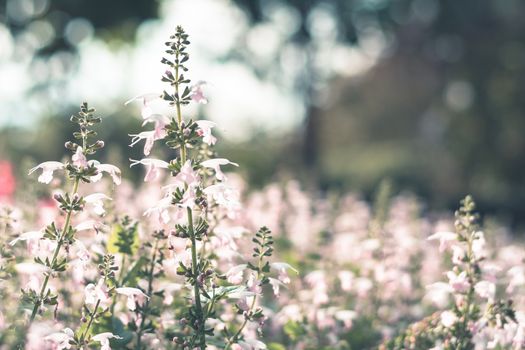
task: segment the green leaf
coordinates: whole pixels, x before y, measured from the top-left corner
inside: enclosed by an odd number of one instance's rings
[[[281,344],[277,343],[269,343],[268,346],[268,350],[286,350],[285,346]]]
[[[136,224],[125,227],[119,224],[113,226],[112,230],[108,239],[107,245],[107,249],[108,253],[113,254],[120,253],[130,255],[134,255],[139,247],[139,241],[137,225]]]

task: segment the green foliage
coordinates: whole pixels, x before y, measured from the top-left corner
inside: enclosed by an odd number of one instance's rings
[[[113,254],[120,253],[132,256],[136,253],[139,247],[138,226],[138,222],[134,222],[127,216],[122,219],[120,223],[114,225],[108,238],[107,245],[107,249],[108,253]]]

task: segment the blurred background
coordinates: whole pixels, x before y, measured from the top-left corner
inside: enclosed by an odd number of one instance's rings
[[[140,174],[130,173],[127,159],[140,157],[141,147],[129,148],[129,134],[140,131],[140,118],[137,106],[124,106],[123,102],[138,94],[161,91],[163,43],[180,23],[190,35],[190,76],[193,81],[206,80],[210,104],[191,110],[188,114],[219,122],[220,152],[241,165],[240,171],[255,189],[271,182],[299,178],[305,187],[327,191],[357,191],[370,198],[382,180],[388,179],[398,191],[410,191],[425,199],[430,209],[452,209],[466,193],[472,193],[485,213],[492,213],[514,226],[525,226],[525,2],[518,0],[205,0],[0,0],[0,195],[9,196],[19,181],[23,181],[31,164],[64,156],[63,143],[70,137],[73,125],[66,121],[85,99],[105,118],[100,135],[106,142],[104,157],[126,169],[127,175],[140,182]]]

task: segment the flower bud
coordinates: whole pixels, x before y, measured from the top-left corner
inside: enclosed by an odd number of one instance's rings
[[[78,145],[70,141],[67,141],[64,146],[65,146],[65,148],[73,151],[77,151],[76,150],[78,146]]]

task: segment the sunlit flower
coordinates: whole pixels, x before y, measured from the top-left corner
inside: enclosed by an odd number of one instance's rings
[[[112,199],[103,193],[95,193],[84,197],[85,202],[93,207],[95,214],[100,215],[104,215],[105,213],[104,204],[103,200],[112,200]]]
[[[47,341],[54,343],[55,346],[54,349],[59,350],[65,349],[69,349],[73,346],[70,344],[70,340],[73,340],[74,334],[73,330],[69,328],[65,328],[63,331],[50,334],[44,338]]]
[[[199,81],[191,87],[191,97],[194,102],[202,104],[206,104],[209,102],[208,101],[204,94],[202,87],[208,84],[207,83],[203,81]]]
[[[226,272],[227,281],[230,283],[234,284],[238,284],[242,283],[244,271],[246,269],[247,265],[248,264],[240,264],[229,269],[227,273]]]
[[[277,279],[269,277],[269,282],[272,287],[274,295],[277,297],[279,297],[280,293],[280,287],[285,285],[284,284],[284,283]]]
[[[289,269],[295,272],[295,274],[299,272],[290,265],[286,263],[280,262],[275,262],[270,264],[270,267],[278,271],[278,277],[280,281],[286,284],[290,283],[290,279],[287,272]]]
[[[109,339],[113,338],[118,339],[122,339],[122,337],[115,335],[110,332],[105,332],[93,336],[92,339],[93,340],[100,343],[102,345],[101,346],[100,350],[111,350]]]
[[[131,163],[130,167],[139,164],[146,166],[147,170],[144,180],[146,182],[157,180],[160,175],[159,169],[162,168],[167,169],[169,164],[162,160],[150,158],[145,158],[140,160],[136,160],[130,159]]]
[[[98,182],[102,177],[102,172],[106,172],[107,173],[111,176],[113,181],[115,185],[120,185],[121,181],[121,172],[119,168],[113,165],[109,164],[99,164],[101,163],[95,160],[90,160],[87,164],[95,166],[99,173],[89,178],[93,182]]]
[[[447,271],[447,276],[449,279],[449,283],[452,288],[456,291],[461,293],[465,292],[469,289],[470,285],[466,271],[463,271],[458,274],[454,273],[453,271],[449,271],[448,273]]]
[[[151,131],[144,131],[137,134],[129,134],[132,138],[132,143],[128,146],[132,147],[141,140],[145,139],[144,151],[144,155],[149,155],[153,146],[155,141],[162,139],[166,136],[166,132],[163,130],[153,130]]]
[[[64,164],[59,162],[53,161],[49,161],[40,164],[33,168],[29,170],[28,176],[34,172],[38,169],[42,169],[42,174],[38,177],[38,181],[42,183],[49,184],[52,180],[54,171],[64,168]]]
[[[216,178],[220,181],[222,181],[226,180],[226,176],[224,174],[221,170],[220,166],[225,165],[232,164],[230,165],[238,166],[238,164],[236,163],[231,162],[227,159],[223,158],[217,158],[213,159],[210,159],[202,162],[201,165],[204,167],[210,168],[214,170]]]
[[[451,311],[445,311],[440,314],[441,323],[447,328],[449,328],[453,326],[456,322],[458,318],[457,318],[456,314]]]
[[[211,133],[211,129],[216,126],[216,123],[206,120],[198,120],[194,122],[198,125],[197,134],[203,138],[203,142],[211,146],[215,144],[217,140]]]
[[[493,300],[496,292],[496,286],[494,283],[487,281],[480,281],[474,286],[475,290],[476,293],[481,297],[489,300]]]
[[[158,219],[159,223],[167,224],[171,219],[169,212],[169,209],[173,207],[172,200],[171,196],[166,196],[159,201],[156,205],[146,210],[143,215],[149,217],[153,214],[156,214]]]
[[[127,304],[126,304],[129,309],[129,310],[134,311],[136,308],[136,304],[143,304],[146,298],[149,299],[149,297],[139,289],[135,288],[126,287],[122,287],[120,288],[116,288],[115,291],[120,294],[127,296]]]
[[[92,283],[87,285],[84,290],[85,301],[84,301],[86,305],[94,306],[99,302],[99,307],[105,308],[111,303],[111,299],[109,295],[108,291],[103,279],[100,279],[96,286]]]
[[[147,93],[140,95],[136,96],[129,100],[125,102],[125,105],[129,104],[134,101],[138,101],[142,102],[141,113],[142,117],[145,119],[152,115],[152,111],[150,106],[150,102],[160,99],[160,94],[154,93]]]
[[[75,153],[72,157],[73,164],[78,167],[80,168],[84,168],[87,167],[88,163],[83,151],[82,147],[78,146]]]
[[[441,231],[434,234],[429,237],[428,236],[428,240],[439,240],[440,244],[439,249],[440,252],[446,251],[445,250],[450,247],[453,242],[457,241],[458,237],[456,233],[452,232]]]

